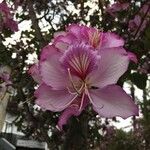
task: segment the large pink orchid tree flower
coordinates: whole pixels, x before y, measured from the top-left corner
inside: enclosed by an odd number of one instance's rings
[[[95,28],[87,27],[82,25],[78,25],[73,24],[68,27],[65,32],[60,32],[54,35],[54,39],[52,40],[52,44],[47,46],[43,48],[38,64],[33,65],[30,69],[29,72],[32,76],[39,84],[39,88],[35,92],[36,102],[41,108],[55,112],[63,111],[63,112],[59,119],[58,126],[61,130],[63,126],[72,115],[78,116],[87,105],[92,104],[94,110],[102,117],[113,118],[111,117],[119,116],[125,119],[129,117],[134,115],[138,115],[138,108],[135,104],[130,96],[126,94],[120,86],[116,85],[118,80],[126,71],[128,67],[130,60],[137,61],[134,54],[126,51],[123,47],[125,41],[117,35],[113,33],[108,32],[104,33]]]

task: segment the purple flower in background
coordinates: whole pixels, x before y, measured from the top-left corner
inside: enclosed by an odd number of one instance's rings
[[[55,35],[53,40],[53,44],[45,47],[42,51],[39,62],[30,68],[29,72],[33,77],[39,84],[39,88],[35,92],[36,99],[36,103],[44,109],[49,110],[55,112],[63,111],[58,123],[59,128],[62,129],[62,126],[67,123],[67,120],[72,116],[78,116],[85,109],[87,105],[92,104],[93,108],[100,116],[110,118],[117,116],[119,116],[125,119],[126,118],[133,115],[138,115],[138,107],[134,103],[131,97],[125,93],[121,87],[116,84],[118,80],[124,73],[127,70],[130,60],[136,61],[136,57],[133,53],[129,53],[123,48],[124,42],[122,38],[117,35],[113,33],[108,32],[104,33],[94,28],[83,26],[73,24],[69,26],[65,32],[60,32]]]
[[[140,10],[137,15],[135,15],[133,19],[130,20],[128,25],[129,31],[130,31],[132,35],[136,34],[136,38],[140,36],[138,35],[142,34],[140,33],[143,32],[147,25],[148,25],[150,12],[150,3],[148,2],[145,4],[144,4]]]
[[[1,29],[5,28],[9,28],[10,30],[14,32],[18,31],[18,25],[16,21],[14,21],[12,17],[13,17],[10,11],[11,11],[9,7],[7,6],[6,2],[2,1],[4,2],[0,3],[0,16],[1,26],[0,24],[1,28],[0,26]]]
[[[114,47],[119,47],[124,45],[124,40],[114,33],[108,32],[101,32],[97,29],[95,28],[90,28],[86,26],[83,25],[73,24],[66,29],[66,32],[59,32],[54,35],[53,43],[55,46],[57,48],[63,52],[64,51],[71,45],[73,45],[77,43],[82,43],[80,42],[87,44],[91,46],[96,50],[97,49],[102,49]]]
[[[127,10],[129,6],[129,3],[123,3],[117,2],[113,4],[112,5],[107,7],[106,9],[106,13],[107,11],[111,16],[115,17],[116,13],[117,12],[125,10]]]

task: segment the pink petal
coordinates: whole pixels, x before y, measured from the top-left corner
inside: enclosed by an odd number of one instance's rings
[[[86,43],[88,42],[89,35],[89,31],[91,30],[95,30],[95,28],[90,28],[86,26],[78,24],[71,24],[71,25],[67,27],[67,31],[72,34],[77,38],[79,43],[83,42]]]
[[[42,50],[42,51],[40,55],[40,61],[43,61],[50,57],[52,57],[52,55],[58,53],[58,52],[57,48],[53,45],[49,45],[45,46]]]
[[[57,37],[54,41],[54,43],[55,47],[62,51],[68,50],[67,49],[70,44],[72,44],[77,41],[77,39],[73,34],[69,33],[65,35],[66,36],[61,35]]]
[[[18,23],[11,18],[7,18],[5,22],[5,25],[8,29],[9,27],[11,31],[16,32],[18,31]]]
[[[68,49],[69,45],[69,44],[62,41],[57,41],[55,44],[56,49],[57,48],[62,52],[66,51]]]
[[[107,33],[103,33],[102,41],[101,45],[100,49],[101,48],[100,50],[106,48],[110,48],[123,46],[124,44],[124,40],[119,36],[114,33],[108,32]]]
[[[90,73],[89,78],[89,82],[94,86],[99,87],[103,87],[110,84],[115,84],[117,82],[121,75],[123,75],[127,69],[128,68],[129,60],[127,53],[123,48],[113,48],[111,49],[105,49],[100,51],[100,54],[101,58],[98,63],[98,69]]]
[[[55,32],[54,34],[54,38],[56,38],[60,36],[65,36],[67,33],[63,31],[58,31],[60,32]]]
[[[39,68],[39,64],[37,64],[39,63],[32,65],[29,70],[28,72],[37,83],[41,83],[42,80],[40,75]]]
[[[46,84],[56,89],[60,89],[65,88],[68,86],[69,79],[68,78],[68,74],[63,70],[59,61],[61,55],[62,54],[56,51],[54,52],[56,53],[54,53],[48,57],[48,58],[43,61],[40,62],[40,71],[42,79]]]
[[[131,52],[128,52],[128,55],[129,59],[135,63],[139,62],[138,61],[138,60],[135,54]]]
[[[89,100],[86,95],[84,99],[82,104],[81,99],[81,97],[77,97],[68,108],[66,108],[59,118],[58,125],[59,129],[62,130],[64,124],[65,125],[66,125],[70,117],[75,116],[79,116],[81,113],[89,103]]]
[[[72,116],[76,116],[80,115],[81,111],[78,110],[80,109],[76,106],[71,106],[67,108],[66,108],[59,118],[58,124],[58,128],[61,130],[62,130],[64,125],[66,125],[70,117],[71,119]]]
[[[68,107],[77,96],[72,94],[72,95],[67,91],[69,90],[55,90],[45,84],[42,84],[35,92],[35,97],[37,98],[36,103],[44,109],[56,112],[57,111],[61,111]]]
[[[67,27],[67,31],[71,33],[77,37],[79,37],[81,33],[81,26],[78,24],[71,24],[71,25]]]
[[[138,115],[138,109],[137,104],[136,106],[130,96],[125,93],[122,88],[116,85],[110,85],[101,89],[91,90],[90,91],[91,98],[93,102],[92,101],[95,110],[100,116],[110,118],[117,116],[119,116],[125,119],[129,117],[134,115]]]
[[[128,28],[131,30],[137,30],[137,29],[141,22],[141,17],[138,15],[137,15],[133,18],[135,19],[130,20],[129,23]]]

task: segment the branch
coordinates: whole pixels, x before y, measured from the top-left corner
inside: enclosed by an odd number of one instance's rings
[[[139,32],[142,26],[147,15],[150,9],[150,4],[147,10],[141,20],[141,22],[135,34],[134,35],[134,39],[136,36]]]
[[[98,0],[98,4],[99,8],[101,11],[101,12],[102,17],[104,13],[103,2],[104,1]]]
[[[33,6],[33,2],[30,0],[28,0],[27,3],[28,8],[29,10],[29,14],[33,27],[35,31],[35,35],[38,40],[40,43],[40,47],[43,47],[45,45],[45,41],[41,32],[41,30],[38,24],[38,19],[37,19],[35,11]]]

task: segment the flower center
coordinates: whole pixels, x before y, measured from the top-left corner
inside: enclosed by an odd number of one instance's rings
[[[75,45],[73,46],[69,49],[66,52],[62,57],[61,59],[62,65],[63,65],[65,70],[69,68],[70,75],[71,74],[77,76],[82,80],[85,80],[86,76],[92,71],[94,70],[97,65],[97,56],[91,47],[88,46],[83,44],[79,44],[81,45]]]
[[[100,41],[101,37],[101,32],[100,34],[99,30],[96,29],[95,31],[91,30],[90,30],[88,34],[89,38],[89,41],[90,45],[91,45],[95,48],[97,48],[100,43],[101,39]]]

